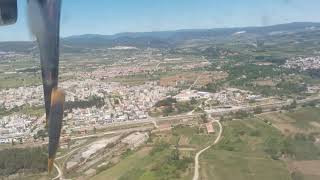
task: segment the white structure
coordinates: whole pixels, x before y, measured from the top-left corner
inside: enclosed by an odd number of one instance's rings
[[[139,146],[141,145],[148,140],[149,136],[148,133],[145,133],[138,132],[131,134],[122,140],[121,142],[124,143],[128,144],[130,149],[134,149]]]

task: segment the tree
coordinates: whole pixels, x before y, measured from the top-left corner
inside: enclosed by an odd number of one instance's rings
[[[37,134],[37,138],[41,138],[43,141],[44,139],[45,138],[48,136],[45,130],[42,129],[38,131]]]
[[[174,108],[172,106],[168,106],[164,108],[166,109],[163,110],[164,115],[167,116],[172,113],[174,112]]]
[[[204,114],[200,115],[200,117],[203,123],[207,123],[208,121],[208,119],[207,114]]]
[[[194,105],[197,104],[197,100],[193,97],[192,97],[190,103],[192,104],[190,105]]]
[[[171,155],[171,159],[177,161],[180,159],[179,146],[179,142],[180,138],[179,137],[176,143],[175,148],[172,152]]]
[[[258,107],[254,109],[254,113],[257,114],[261,114],[263,111],[261,107]]]

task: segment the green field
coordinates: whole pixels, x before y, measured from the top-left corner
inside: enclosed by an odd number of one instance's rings
[[[313,126],[312,126],[311,122],[315,122],[320,123],[320,108],[316,108],[308,107],[310,108],[305,108],[299,109],[293,112],[286,113],[285,115],[286,115],[295,120],[295,121],[293,124],[297,127],[303,129],[308,129],[317,128]]]
[[[275,127],[279,129],[283,132],[293,133],[302,133],[306,134],[314,132],[320,132],[320,108],[312,107],[305,107],[303,108],[299,108],[289,112],[281,112],[283,113],[275,112],[269,113],[262,115],[258,116],[261,118],[269,121],[272,122]]]
[[[274,128],[265,123],[255,119],[247,119],[242,121],[231,121],[224,123],[224,128],[223,137],[216,147],[210,149],[200,157],[200,165],[202,168],[200,174],[202,179],[225,180],[231,180],[235,179],[240,180],[249,180],[253,179],[266,180],[274,179],[279,180],[291,180],[290,175],[284,162],[280,160],[276,160],[271,157],[273,151],[277,152],[281,145],[281,140],[284,137]]]
[[[144,149],[143,149],[129,156],[124,159],[118,164],[107,170],[97,175],[97,176],[91,179],[95,180],[114,179],[119,179],[124,177],[122,176],[127,176],[129,172],[131,175],[132,173],[132,179],[148,179],[143,177],[147,176],[152,179],[154,175],[154,174],[149,171],[145,171],[146,168],[157,162],[160,162],[162,158],[170,154],[170,151],[167,150],[159,153],[155,156],[149,156],[148,154],[148,150]]]
[[[16,74],[4,75],[0,75],[0,89],[11,88],[15,88],[23,86],[33,86],[40,85],[41,83],[41,76],[38,74],[26,73],[22,73],[24,74]]]
[[[170,132],[152,134],[150,142],[144,147],[137,151],[124,156],[122,160],[117,164],[95,176],[93,180],[115,179],[124,180],[130,179],[131,180],[148,180],[183,179],[191,179],[193,174],[192,166],[194,156],[196,151],[206,145],[211,143],[215,139],[215,135],[211,135],[199,134],[197,127],[177,126]],[[176,151],[175,147],[181,137],[187,139],[188,145],[184,145],[183,147],[187,147],[194,148],[194,151],[190,151],[178,150],[178,161],[176,158]]]

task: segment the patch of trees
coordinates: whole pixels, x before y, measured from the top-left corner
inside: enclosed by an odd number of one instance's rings
[[[34,139],[39,139],[44,140],[47,136],[48,138],[48,132],[46,130],[42,129],[36,132],[38,133],[33,136]]]
[[[65,109],[68,110],[74,109],[77,108],[89,108],[95,106],[98,108],[100,108],[105,105],[104,98],[103,98],[96,96],[91,96],[87,99],[89,100],[83,100],[69,101],[65,103]]]
[[[246,76],[246,79],[250,80],[255,79],[269,77],[273,77],[281,75],[282,72],[280,71],[278,67],[273,65],[265,66],[261,66],[253,64],[247,64],[243,65],[235,67],[230,67],[228,68],[229,72],[229,79],[232,80],[238,79],[239,77]]]
[[[170,106],[174,103],[178,103],[177,102],[175,98],[168,97],[170,98],[167,98],[163,100],[158,101],[155,105],[155,107]]]
[[[243,119],[249,117],[251,114],[250,113],[246,111],[241,110],[239,111],[238,111],[234,113],[231,114],[232,117],[236,119]]]
[[[175,98],[166,98],[166,99],[159,101],[155,104],[155,107],[163,107],[163,108],[162,112],[164,116],[167,116],[171,114],[178,114],[188,112],[192,110],[196,107],[197,101],[198,100],[192,99],[191,101],[177,102]]]
[[[160,142],[156,142],[149,154],[152,156],[159,152],[161,152],[169,148],[170,146],[169,144],[161,141]]]
[[[163,180],[170,179],[179,179],[181,175],[181,172],[185,172],[188,167],[193,161],[193,159],[189,157],[181,157],[178,146],[178,142],[177,140],[177,144],[170,154],[163,158],[160,163],[155,164],[152,168],[151,166],[151,171],[155,173],[156,177],[159,177],[157,178]],[[155,146],[151,152],[155,152],[153,151],[156,150],[156,152],[160,152],[169,148],[168,144],[162,143],[164,144],[159,144]]]
[[[205,114],[201,114],[200,117],[203,123],[208,123],[208,118],[207,114],[203,113]]]
[[[16,112],[19,112],[22,108],[23,107],[19,107],[17,106],[13,108],[9,110],[8,110],[3,107],[0,107],[0,116],[6,116]]]
[[[294,101],[290,104],[282,107],[281,109],[284,110],[291,110],[296,108],[297,107],[297,103],[296,100],[292,100]]]
[[[22,106],[16,106],[13,108],[9,110],[4,108],[5,107],[0,107],[0,116],[5,116],[18,112],[22,112],[23,114],[27,114],[32,116],[36,116],[38,117],[43,115],[44,111],[44,110],[43,106],[34,106],[24,105]]]
[[[220,90],[224,83],[224,81],[219,81],[215,82],[209,83],[208,84],[202,87],[201,88],[200,90],[202,91],[214,93],[218,92]]]
[[[299,93],[305,91],[306,91],[307,88],[305,84],[296,83],[288,81],[283,81],[279,83],[275,86],[280,89],[281,89],[283,94],[287,93],[290,94],[295,93]]]
[[[201,53],[204,55],[211,58],[218,58],[225,52],[227,51],[223,49],[218,47],[210,47],[206,49]]]
[[[263,111],[264,110],[260,107],[255,108],[253,111],[255,114],[261,114]]]
[[[46,155],[47,149],[44,147],[37,147],[35,148],[21,148],[7,149],[0,151],[0,176],[6,176],[17,173],[25,171],[37,173],[35,172],[43,172],[47,170],[47,153]]]
[[[315,140],[315,138],[313,134],[308,134],[310,135],[304,134],[298,133],[298,134],[284,138],[278,138],[272,137],[268,138],[265,142],[265,152],[269,154],[273,159],[278,159],[283,155],[293,158],[297,160],[310,160],[319,159],[320,157],[320,148],[314,144]]]
[[[279,57],[269,56],[257,56],[256,55],[255,60],[259,61],[268,62],[278,65],[282,65],[286,63],[286,58]]]
[[[178,113],[183,113],[191,111],[194,109],[196,104],[192,104],[191,102],[179,102],[175,104],[176,110],[177,108]]]
[[[320,69],[311,69],[306,72],[313,78],[320,78]]]

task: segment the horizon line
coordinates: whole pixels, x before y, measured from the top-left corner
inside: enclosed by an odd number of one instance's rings
[[[189,31],[196,30],[208,30],[223,29],[227,29],[246,28],[253,28],[266,27],[270,27],[280,25],[292,24],[303,23],[307,23],[320,24],[320,22],[304,21],[298,22],[300,21],[291,21],[293,22],[283,23],[279,23],[267,25],[262,25],[244,26],[238,26],[222,27],[204,28],[189,28],[177,29],[165,30],[147,31],[127,31],[109,34],[101,34],[89,33],[77,34],[66,36],[60,36],[60,39],[83,36],[89,35],[104,36],[114,36],[129,33],[127,34],[132,33],[132,34],[137,33],[149,33],[168,32]],[[21,40],[5,41],[1,41],[0,39],[0,43],[21,42],[35,42],[35,40]]]

